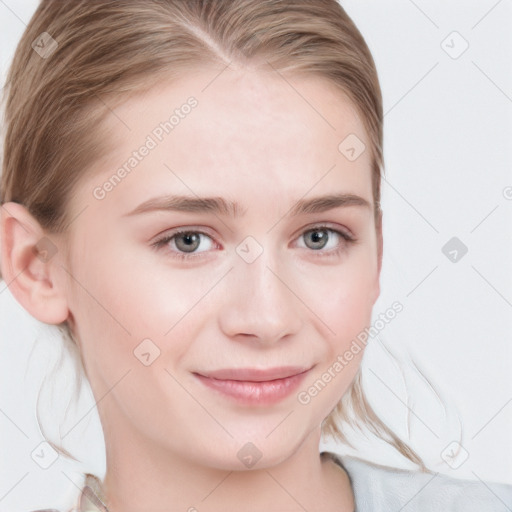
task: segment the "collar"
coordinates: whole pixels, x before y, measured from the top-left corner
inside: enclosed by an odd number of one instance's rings
[[[78,512],[109,512],[106,503],[102,488],[102,484],[98,477],[90,473],[86,473],[85,483],[79,498]]]

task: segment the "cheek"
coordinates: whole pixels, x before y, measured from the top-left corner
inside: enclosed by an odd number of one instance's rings
[[[321,361],[311,376],[305,383],[297,397],[298,402],[304,406],[315,408],[317,417],[326,417],[336,405],[346,392],[357,373],[360,367],[366,345],[364,336],[365,330],[371,323],[372,303],[369,299],[369,291],[370,282],[353,274],[330,282],[331,294],[325,294],[319,302],[318,311],[322,312],[322,320],[330,328],[325,330],[325,335]]]
[[[333,292],[324,303],[322,310],[325,316],[325,320],[335,334],[331,333],[335,341],[336,345],[342,345],[365,328],[370,321],[373,305],[370,299],[369,288],[365,287],[360,281],[351,286],[346,282],[339,285],[338,290]]]
[[[363,339],[366,328],[370,325],[371,319],[372,305],[368,302],[366,290],[356,287],[347,294],[342,294],[331,301],[326,312],[328,322],[335,334],[331,336],[327,349],[327,356],[320,370],[322,374],[321,381],[332,383],[331,392],[334,402],[345,392],[360,366],[366,344]]]
[[[75,307],[80,338],[85,340],[84,356],[91,369],[110,381],[114,380],[128,369],[138,370],[148,358],[151,362],[151,368],[146,367],[146,375],[155,369],[171,368],[178,364],[187,350],[194,329],[200,324],[203,303],[202,299],[211,287],[211,277],[205,276],[203,272],[180,270],[169,272],[162,268],[145,264],[138,258],[122,258],[115,253],[109,258],[105,250],[105,257],[93,261],[81,278],[81,282],[86,283],[87,292],[78,285],[76,292]]]
[[[303,290],[309,290],[308,299],[322,320],[325,343],[324,357],[310,383],[315,388],[311,390],[313,395],[326,387],[326,392],[322,394],[326,407],[333,407],[350,385],[360,366],[367,340],[366,330],[371,324],[375,287],[379,283],[376,262],[369,249],[353,255],[350,260],[324,274],[322,281],[324,286],[314,288],[310,285]]]
[[[378,275],[376,265],[376,261],[368,251],[362,251],[354,253],[342,264],[326,269],[320,269],[310,275],[301,287],[304,299],[311,305],[311,309],[323,320],[328,337],[334,345],[341,346],[367,327],[371,319],[375,293],[378,288]]]

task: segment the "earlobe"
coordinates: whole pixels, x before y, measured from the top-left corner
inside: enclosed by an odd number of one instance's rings
[[[18,302],[35,318],[45,323],[52,324],[58,324],[66,320],[69,314],[66,297],[62,279],[62,267],[58,264],[59,256],[59,250],[55,239],[45,233],[37,221],[23,205],[13,202],[8,202],[0,207],[1,270],[3,279]]]

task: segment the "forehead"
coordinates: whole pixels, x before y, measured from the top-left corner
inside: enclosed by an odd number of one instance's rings
[[[151,150],[138,161],[109,195],[109,200],[126,209],[143,193],[151,194],[165,187],[184,193],[225,195],[227,191],[239,196],[265,189],[267,194],[300,197],[313,187],[322,192],[336,188],[364,195],[371,202],[371,161],[368,138],[356,109],[341,90],[323,78],[313,76],[284,74],[276,71],[217,69],[197,69],[174,82],[163,82],[121,104],[104,123],[111,148],[106,159],[98,163],[94,177],[87,185],[88,189],[103,183],[123,165],[128,170],[126,164],[137,150],[151,141]],[[356,160],[349,160],[343,150],[345,140],[357,140],[367,147]],[[196,106],[183,108],[193,97]]]

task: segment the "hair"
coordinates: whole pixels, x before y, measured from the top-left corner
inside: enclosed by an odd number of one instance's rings
[[[6,81],[5,134],[0,191],[0,205],[11,200],[24,205],[47,233],[63,233],[69,224],[69,202],[84,175],[94,169],[95,162],[109,151],[108,139],[101,123],[115,105],[153,87],[161,80],[170,81],[203,66],[252,66],[258,69],[269,65],[279,72],[319,77],[334,85],[354,106],[364,125],[371,154],[371,175],[375,220],[380,218],[380,184],[383,171],[383,116],[382,97],[375,64],[365,39],[337,0],[146,0],[142,2],[135,0],[42,0],[19,42]],[[360,367],[348,390],[322,424],[322,432],[352,446],[340,427],[340,423],[365,427],[394,447],[409,460],[425,469],[422,459],[377,416],[365,397]],[[83,362],[67,320],[58,326],[76,359],[78,370],[84,372]],[[49,34],[57,43],[52,52],[42,56],[32,47],[43,32]],[[62,448],[52,444],[61,453],[74,458]]]

